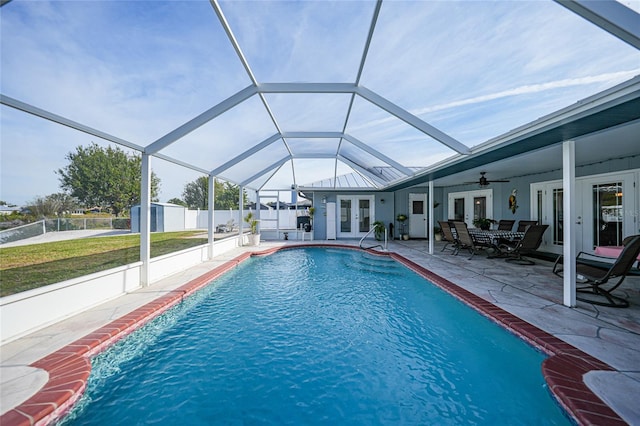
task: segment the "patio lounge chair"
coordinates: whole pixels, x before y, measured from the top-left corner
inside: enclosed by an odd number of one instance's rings
[[[457,236],[457,243],[456,249],[453,254],[457,255],[460,249],[467,249],[471,254],[470,259],[476,254],[480,247],[476,243],[469,232],[466,223],[462,221],[451,221],[452,225],[455,229]]]
[[[604,259],[602,256],[598,256],[583,252],[579,253],[576,259],[576,264],[577,284],[576,291],[582,293],[587,293],[592,295],[592,297],[577,297],[577,299],[583,301],[594,304],[604,306],[624,308],[629,306],[629,302],[625,299],[611,294],[614,290],[620,286],[626,277],[636,260],[640,251],[640,235],[636,235],[625,240],[624,248],[614,263],[609,266],[601,266],[595,263],[590,263],[589,259],[595,260],[599,258]],[[562,255],[557,258],[553,268],[553,273],[561,277],[563,276],[562,261]],[[619,278],[616,282],[606,288],[604,286],[615,278]]]
[[[216,228],[216,232],[225,233],[232,232],[234,229],[234,221],[235,220],[231,219],[224,225],[218,225]],[[237,226],[236,229],[234,230],[237,230]]]
[[[536,263],[522,256],[535,252],[541,244],[543,235],[549,225],[532,225],[527,228],[522,239],[511,241],[504,241],[500,243],[499,248],[502,257],[506,257],[505,261],[525,265],[532,265]]]
[[[509,231],[512,229],[513,225],[515,222],[515,220],[500,220],[498,224],[498,228],[496,229],[501,230]]]
[[[447,221],[438,221],[439,226],[440,226],[443,238],[442,238],[446,243],[440,251],[450,250],[454,252],[456,251],[457,241],[454,236],[452,231],[450,223]],[[447,246],[452,245],[452,248]]]

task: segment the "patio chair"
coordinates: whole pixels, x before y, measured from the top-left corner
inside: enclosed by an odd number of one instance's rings
[[[523,265],[532,265],[536,263],[522,256],[533,253],[538,249],[542,241],[543,235],[549,225],[532,225],[527,228],[522,239],[511,241],[505,240],[498,246],[502,256],[506,257],[505,261]]]
[[[457,243],[456,249],[453,254],[457,255],[460,249],[467,249],[471,254],[470,259],[476,254],[480,247],[474,240],[468,230],[466,223],[462,221],[452,221],[451,224],[455,228],[457,236]]]
[[[515,222],[515,220],[500,220],[498,224],[498,230],[511,231],[512,228]]]
[[[439,226],[440,226],[443,238],[442,239],[446,242],[441,251],[450,250],[454,253],[456,251],[457,241],[452,232],[450,222],[446,221],[438,221]],[[447,246],[452,245],[452,248]]]
[[[231,220],[227,221],[225,225],[218,225],[216,228],[216,232],[226,233],[231,232],[235,229],[235,230],[239,229],[235,226],[234,221],[234,219],[229,219]]]
[[[535,225],[537,224],[537,221],[521,220],[518,222],[517,231],[518,232],[525,232],[528,226]]]
[[[576,258],[577,292],[590,294],[597,297],[577,297],[578,300],[602,306],[625,308],[629,306],[629,301],[611,293],[620,286],[633,266],[640,252],[640,235],[636,235],[625,240],[624,248],[614,263],[607,266],[592,261],[599,258],[604,260],[606,258],[581,251]],[[553,268],[553,273],[561,277],[563,276],[562,255],[556,259]],[[614,283],[608,283],[615,278],[619,279]]]

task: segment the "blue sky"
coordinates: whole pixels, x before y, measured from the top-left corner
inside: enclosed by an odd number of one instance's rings
[[[360,83],[471,147],[640,74],[639,52],[555,3],[543,1],[452,2],[408,1],[383,4]],[[145,147],[251,83],[208,1],[13,1],[0,8],[1,55],[1,93]],[[372,1],[229,1],[220,4],[258,82],[354,82],[374,7]],[[66,165],[65,155],[79,145],[106,142],[1,105],[0,200],[20,204],[59,191],[56,170]],[[210,170],[275,133],[275,128],[258,97],[254,97],[170,146],[164,153]],[[347,132],[407,166],[426,166],[454,153],[364,100],[357,97],[347,127]],[[282,95],[270,94],[264,96],[283,131],[342,131],[350,95]],[[201,174],[155,158],[151,165],[162,181],[160,201],[181,196],[184,185]],[[333,173],[333,160],[296,160],[296,183],[310,183]],[[259,170],[287,153],[280,144],[226,173],[228,179],[246,179],[248,170]],[[336,149],[337,141],[292,140],[291,147],[313,153]],[[268,184],[285,189],[292,182],[291,167],[285,164]],[[639,1],[624,3],[640,11]],[[341,165],[338,172],[350,172],[349,168]]]

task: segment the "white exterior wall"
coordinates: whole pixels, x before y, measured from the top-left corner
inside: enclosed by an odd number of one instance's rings
[[[164,232],[182,231],[186,229],[185,224],[186,208],[179,206],[175,207],[167,206],[163,206],[164,222]]]
[[[141,261],[89,275],[0,298],[0,344],[4,344],[113,299],[140,288],[140,277]],[[149,277],[151,283],[206,261],[208,245],[203,245],[151,259]],[[240,236],[216,242],[214,248],[216,254],[221,254],[240,246]],[[248,243],[248,235],[242,235],[243,245]]]
[[[185,209],[184,226],[184,230],[201,229],[207,229],[205,222],[203,227],[199,226],[199,222],[200,210],[189,210]]]
[[[96,273],[4,297],[0,299],[1,335],[0,343],[4,343],[84,311],[129,292],[140,288],[140,273],[141,261],[128,265]]]

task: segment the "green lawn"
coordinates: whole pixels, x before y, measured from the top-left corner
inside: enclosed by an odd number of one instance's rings
[[[139,252],[140,239],[139,234],[121,236],[88,238],[5,248],[0,249],[0,297],[6,296],[50,284],[135,262],[140,259]],[[151,257],[155,257],[187,248],[205,244],[207,240],[200,231],[184,231],[186,232],[151,233]]]

